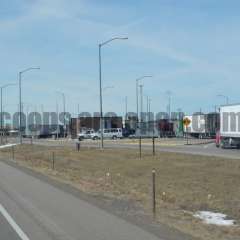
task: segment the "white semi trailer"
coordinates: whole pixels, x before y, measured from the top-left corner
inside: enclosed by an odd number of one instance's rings
[[[205,118],[204,114],[197,114],[193,115],[186,116],[182,119],[186,119],[186,118],[190,120],[190,124],[188,126],[184,126],[184,134],[191,135],[191,136],[201,138],[205,136],[206,134],[205,122]]]
[[[229,105],[221,106],[220,109],[220,132],[216,139],[216,144],[217,146],[221,146],[222,148],[229,147],[240,147],[240,104],[235,104],[233,105]]]

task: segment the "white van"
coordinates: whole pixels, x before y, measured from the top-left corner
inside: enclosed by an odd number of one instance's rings
[[[109,129],[103,129],[103,138],[114,139],[121,138],[123,137],[122,130],[121,128],[113,128]],[[91,135],[91,138],[94,140],[101,139],[101,130],[98,131],[98,132]]]
[[[96,132],[92,129],[89,129],[81,132],[77,135],[79,140],[81,141],[82,140],[87,139],[91,139],[93,134]]]

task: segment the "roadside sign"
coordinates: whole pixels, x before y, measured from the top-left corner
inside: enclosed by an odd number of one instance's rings
[[[183,123],[186,127],[190,125],[191,121],[189,118],[184,118],[183,121]]]

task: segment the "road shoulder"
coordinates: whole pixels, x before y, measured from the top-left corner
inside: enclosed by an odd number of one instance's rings
[[[56,188],[67,193],[72,195],[82,200],[107,212],[125,220],[132,224],[136,225],[144,230],[149,232],[164,240],[189,240],[193,238],[174,229],[168,227],[164,225],[154,222],[153,218],[145,213],[142,209],[133,202],[104,196],[96,195],[92,195],[85,193],[74,187],[69,183],[59,181],[41,173],[35,171],[29,168],[21,166],[14,162],[10,160],[0,160],[10,166],[22,171],[27,174],[44,182],[51,185]]]

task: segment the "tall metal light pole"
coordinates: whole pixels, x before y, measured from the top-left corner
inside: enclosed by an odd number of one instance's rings
[[[172,92],[168,90],[166,93],[168,97],[168,115],[170,121],[171,119],[171,100]]]
[[[229,103],[229,97],[225,95],[219,94],[218,93],[217,97],[221,97],[225,98],[226,104],[227,106]]]
[[[0,87],[1,91],[0,89],[1,93],[1,98],[0,96],[1,100],[1,146],[3,143],[3,89],[8,88],[6,87],[17,85],[15,84],[7,84]]]
[[[141,109],[140,116],[140,124],[142,124],[142,119],[143,121],[142,117],[143,111],[143,85],[141,85],[143,84],[139,85],[140,91],[140,111]]]
[[[148,120],[150,123],[151,118],[150,120],[151,116],[151,103],[152,99],[150,98],[148,98]]]
[[[59,108],[57,98],[56,100],[56,106],[57,120],[57,127],[56,138],[59,139]]]
[[[63,108],[64,120],[63,118],[64,122],[64,132],[63,135],[64,133],[64,137],[65,139],[66,131],[66,118],[65,120],[66,114],[66,101],[65,94],[63,92],[57,91],[56,93],[60,94],[62,96],[63,104]]]
[[[128,110],[128,98],[129,97],[125,96],[125,120],[127,120]]]
[[[146,118],[147,116],[146,121],[148,121],[149,105],[149,101],[150,99],[148,95],[144,95],[144,96],[146,99]]]
[[[138,107],[139,101],[139,91],[138,93],[139,89],[139,81],[144,79],[145,78],[150,78],[153,76],[149,75],[145,75],[145,76],[140,77],[136,79],[136,100],[137,114],[137,121],[138,123],[139,115],[139,105]]]
[[[22,144],[22,74],[29,71],[34,70],[38,70],[41,68],[39,67],[31,67],[19,72],[19,115],[20,113],[19,122],[19,132],[20,144]]]
[[[99,44],[98,46],[99,50],[99,83],[100,99],[100,120],[101,136],[101,146],[102,150],[104,148],[103,137],[103,111],[102,90],[102,71],[101,54],[101,48],[105,45],[115,40],[126,40],[129,38],[123,37],[114,37],[116,38],[112,38],[104,42]]]

